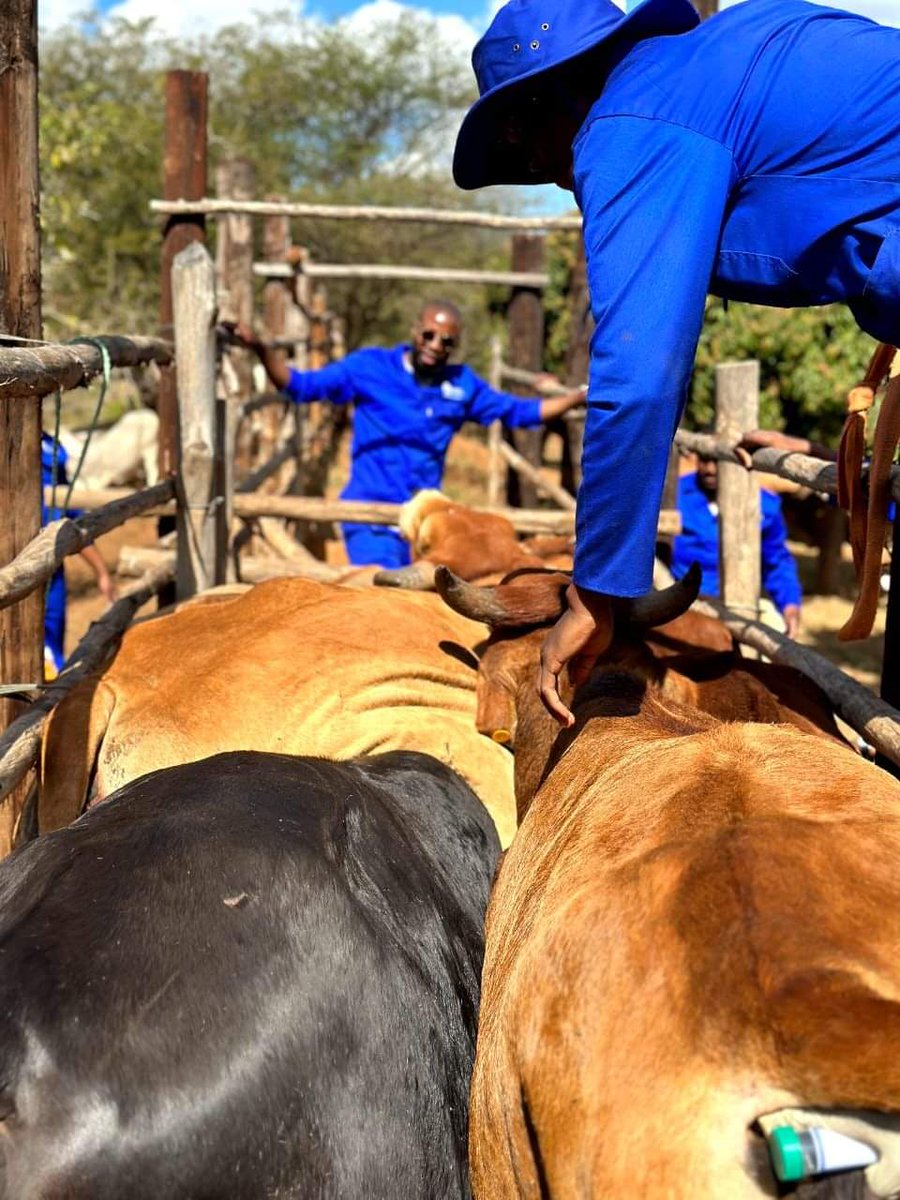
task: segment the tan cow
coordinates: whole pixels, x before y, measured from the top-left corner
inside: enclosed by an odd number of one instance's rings
[[[470,1151],[474,1191],[479,1200],[661,1200],[743,1200],[779,1194],[756,1128],[759,1118],[792,1106],[819,1124],[850,1108],[878,1145],[877,1109],[896,1133],[900,1121],[900,783],[835,742],[785,725],[726,723],[668,696],[622,664],[597,671],[574,698],[575,728],[558,736],[546,775],[501,866],[489,908],[478,1051],[471,1096]]]
[[[475,726],[476,658],[471,649],[484,639],[484,627],[450,611],[436,595],[349,588],[297,579],[280,579],[256,586],[238,599],[192,606],[128,630],[115,660],[97,681],[79,687],[58,707],[49,723],[42,750],[43,777],[38,823],[42,832],[70,823],[86,806],[149,771],[195,760],[226,750],[260,750],[343,759],[392,748],[425,750],[460,772],[489,809],[505,846],[516,828],[510,752],[477,734]]]
[[[524,568],[542,568],[546,565],[538,550],[529,548],[518,540],[514,527],[507,519],[496,514],[479,512],[455,502],[437,490],[423,490],[404,505],[400,512],[399,530],[410,545],[413,562],[409,567],[385,569],[376,574],[374,580],[377,585],[426,590],[434,587],[434,571],[438,565],[446,566],[463,579],[469,581],[496,581],[507,573]],[[555,539],[552,552],[558,556],[562,546]]]

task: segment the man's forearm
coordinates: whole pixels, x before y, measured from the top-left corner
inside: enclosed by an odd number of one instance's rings
[[[284,352],[265,345],[259,341],[254,348],[270,380],[279,391],[285,390],[290,378],[291,369],[285,357]]]
[[[586,389],[579,389],[567,394],[550,398],[542,399],[540,403],[540,415],[542,422],[548,422],[580,404],[584,404]]]

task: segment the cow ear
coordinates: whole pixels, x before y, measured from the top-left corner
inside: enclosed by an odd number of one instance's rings
[[[476,727],[479,732],[514,750],[517,727],[516,692],[516,679],[512,659],[516,651],[516,642],[490,643],[481,658],[476,683]]]

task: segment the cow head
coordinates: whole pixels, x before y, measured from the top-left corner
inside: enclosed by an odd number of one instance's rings
[[[520,820],[538,786],[559,728],[540,703],[536,687],[537,668],[545,632],[565,611],[567,589],[571,581],[567,573],[532,569],[515,572],[495,587],[478,587],[464,581],[443,565],[435,569],[435,585],[445,602],[462,614],[489,625],[492,631],[481,656],[477,684],[477,726],[480,732],[516,749],[516,791]],[[668,638],[678,638],[678,624],[699,592],[700,570],[693,567],[684,579],[664,590],[631,600],[617,601],[611,611],[608,648],[594,670],[626,670],[659,687],[666,670],[663,660],[648,646],[646,632],[658,626],[666,626]],[[570,704],[573,689],[562,679],[563,697]]]

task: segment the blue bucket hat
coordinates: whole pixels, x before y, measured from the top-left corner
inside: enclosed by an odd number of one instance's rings
[[[699,17],[689,0],[644,0],[626,14],[610,0],[510,0],[501,8],[473,51],[472,62],[481,95],[465,117],[457,138],[453,166],[454,179],[460,188],[473,189],[491,184],[531,183],[537,181],[528,171],[520,149],[506,145],[498,122],[514,108],[517,88],[526,96],[524,84],[596,48],[615,35],[626,34],[629,38],[686,32],[698,24]]]

